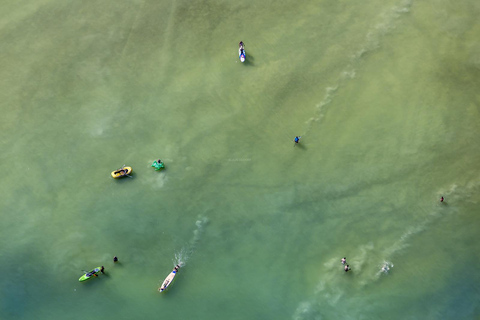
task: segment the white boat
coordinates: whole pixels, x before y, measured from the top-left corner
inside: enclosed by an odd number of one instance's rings
[[[160,292],[162,292],[168,288],[169,286],[173,281],[179,268],[180,268],[180,265],[176,265],[174,269],[172,271],[165,279],[163,283],[159,289],[157,290]]]

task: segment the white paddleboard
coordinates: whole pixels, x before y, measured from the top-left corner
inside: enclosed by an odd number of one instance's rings
[[[160,291],[158,292],[162,292],[167,289],[170,284],[171,284],[175,277],[177,272],[180,267],[178,264],[174,269],[165,279],[162,285],[158,290]]]

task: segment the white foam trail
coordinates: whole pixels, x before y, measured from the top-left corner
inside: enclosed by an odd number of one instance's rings
[[[344,80],[344,79],[346,80],[355,78],[356,74],[355,68],[350,70],[346,70],[341,73],[341,79]]]
[[[382,38],[392,30],[396,28],[396,22],[402,14],[409,13],[413,0],[402,0],[399,4],[392,7],[379,15],[380,21],[372,27],[369,30],[366,35],[364,44],[355,52],[351,55],[350,63],[345,69],[340,72],[339,77],[334,83],[334,84],[327,87],[325,95],[321,101],[315,106],[314,115],[306,121],[307,127],[305,131],[302,135],[306,135],[314,122],[319,122],[324,116],[322,112],[325,106],[329,105],[333,99],[335,93],[341,84],[348,80],[354,79],[356,75],[355,65],[359,63],[362,57],[367,53],[375,50],[380,47],[380,42]]]
[[[453,184],[447,188],[436,193],[439,199],[442,194],[445,198],[446,204],[442,204],[438,201],[438,206],[435,206],[431,213],[427,214],[424,221],[418,224],[408,227],[398,240],[384,250],[381,254],[383,258],[380,263],[377,263],[374,270],[362,270],[364,265],[367,265],[367,261],[376,259],[371,255],[375,254],[373,242],[362,245],[355,251],[360,253],[350,259],[347,256],[347,261],[351,266],[353,272],[361,277],[358,281],[359,286],[364,286],[372,284],[389,274],[394,266],[392,259],[398,253],[410,246],[410,242],[413,237],[427,230],[429,225],[440,219],[443,215],[456,213],[456,210],[444,210],[446,205],[452,206],[448,202],[452,203],[462,201],[476,201],[479,187],[480,187],[480,178],[475,178],[464,187]],[[342,272],[342,266],[340,262],[341,257],[334,257],[325,262],[319,281],[314,290],[312,297],[306,301],[302,301],[296,309],[293,315],[293,319],[297,320],[312,319],[322,319],[320,312],[326,303],[336,309],[341,302],[346,293],[338,283]]]
[[[356,251],[361,253],[360,254],[356,256],[353,257],[348,264],[352,264],[352,270],[356,272],[357,274],[361,271],[363,266],[368,259],[369,254],[374,248],[374,244],[371,242],[367,244],[360,246],[360,248]],[[347,258],[347,262],[349,261]],[[354,265],[354,270],[353,268]]]
[[[380,21],[374,27],[370,29],[366,36],[365,43],[357,52],[352,55],[352,62],[354,62],[361,58],[364,54],[369,52],[375,50],[380,47],[380,39],[392,30],[396,28],[396,21],[401,15],[409,12],[412,4],[412,0],[403,0],[399,5],[395,6],[384,12],[380,14],[381,18]]]
[[[402,235],[399,240],[396,241],[393,245],[386,249],[384,253],[386,257],[390,257],[396,253],[404,249],[410,245],[407,242],[412,236],[417,234],[425,230],[427,224],[427,220],[424,221],[424,222],[418,225],[408,227],[407,229]]]
[[[387,273],[394,266],[389,260],[396,254],[409,246],[408,241],[414,236],[428,229],[428,226],[438,220],[438,219],[447,212],[437,207],[430,213],[422,223],[407,228],[398,241],[384,251],[385,260],[379,273]],[[457,184],[453,184],[445,191],[441,191],[437,193],[439,199],[442,194],[445,198],[445,202],[448,203],[448,200],[455,201],[463,200],[464,201],[469,199],[474,192],[473,190],[477,189],[480,184],[479,180],[475,178],[475,182],[470,183],[469,182],[465,188],[459,188]],[[448,210],[450,214],[456,212],[456,210]],[[444,204],[439,203],[442,207]]]
[[[176,252],[175,251],[175,256],[173,262],[174,265],[179,265],[182,267],[185,265],[189,257],[188,253],[185,248],[182,248],[180,251]]]
[[[195,224],[196,228],[193,232],[193,236],[189,243],[185,246],[179,251],[175,252],[175,256],[173,261],[174,265],[179,264],[182,268],[194,252],[197,244],[200,240],[203,233],[205,227],[209,220],[205,217],[200,216],[197,220]]]
[[[428,214],[424,221],[414,226],[409,226],[399,239],[392,246],[386,249],[384,253],[386,259],[391,259],[395,254],[409,246],[408,242],[412,236],[414,236],[426,230],[429,225],[445,214],[445,211],[437,207]],[[462,199],[464,201],[470,199],[474,189],[476,189],[480,186],[480,182],[477,178],[474,183],[468,183],[466,187],[460,189],[457,184],[453,184],[444,191],[437,192],[437,198],[439,199],[442,194],[445,198],[445,204],[448,204],[449,201],[458,201]],[[457,212],[455,210],[450,210],[449,213]],[[443,207],[443,204],[439,202],[438,205]]]
[[[390,270],[390,269],[394,267],[393,263],[392,263],[388,261],[384,261],[376,275],[378,276],[382,274],[388,274]]]
[[[338,88],[338,85],[334,86],[330,86],[325,89],[325,95],[322,101],[315,106],[315,108],[314,117],[313,117],[306,121],[306,123],[308,126],[306,131],[308,131],[310,127],[313,122],[318,122],[323,116],[323,114],[321,114],[322,109],[332,101],[334,94]]]

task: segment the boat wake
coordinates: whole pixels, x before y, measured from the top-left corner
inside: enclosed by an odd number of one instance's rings
[[[356,75],[356,71],[355,67],[360,63],[362,57],[367,53],[375,50],[379,48],[381,39],[392,30],[395,29],[397,20],[404,14],[409,12],[412,4],[413,0],[402,0],[399,4],[392,7],[379,15],[379,22],[370,28],[365,37],[365,41],[361,47],[350,56],[350,61],[344,69],[340,73],[338,77],[333,84],[326,87],[324,97],[319,103],[315,105],[313,116],[306,121],[306,127],[305,132],[301,135],[306,135],[310,130],[313,123],[318,122],[324,117],[323,109],[330,104],[339,87],[349,80],[354,79]]]
[[[447,199],[445,203],[438,202],[430,213],[426,217],[424,221],[413,226],[408,227],[398,240],[384,251],[384,255],[386,259],[390,259],[397,253],[410,246],[409,241],[412,237],[428,229],[429,224],[430,225],[447,213],[451,214],[457,211],[456,209],[445,211],[445,206],[449,200],[456,201],[463,199],[464,200],[471,198],[471,190],[479,185],[477,184],[470,184],[463,188],[458,188],[457,184],[453,184],[446,190],[437,192],[437,199],[442,195]]]
[[[411,244],[412,238],[428,230],[430,225],[438,221],[444,216],[453,214],[459,211],[451,204],[459,201],[477,203],[477,196],[480,185],[480,179],[474,179],[464,187],[460,187],[454,184],[444,190],[440,190],[433,196],[439,199],[441,195],[446,198],[445,203],[435,202],[430,213],[426,215],[424,222],[408,227],[392,245],[383,250],[375,250],[374,244],[370,242],[361,246],[354,251],[360,254],[346,259],[351,264],[353,273],[357,279],[357,289],[361,290],[365,286],[372,285],[389,275],[394,267],[393,260],[397,254],[408,248]],[[331,307],[332,312],[336,312],[337,318],[344,317],[348,318],[352,311],[347,308],[339,309],[338,305],[345,301],[344,297],[348,296],[348,292],[344,288],[342,275],[348,275],[341,272],[342,266],[338,257],[334,257],[325,262],[321,271],[321,276],[310,298],[305,301],[300,302],[292,317],[294,320],[315,319],[323,319],[325,307]],[[372,265],[368,261],[379,261]]]
[[[392,263],[388,261],[384,261],[380,268],[380,269],[376,275],[387,274],[391,271],[389,270],[394,267],[393,263]]]
[[[189,243],[181,249],[179,251],[175,252],[175,256],[173,260],[173,265],[180,265],[181,267],[185,266],[187,262],[194,252],[197,245],[200,240],[206,225],[208,224],[208,219],[205,217],[199,217],[195,224],[196,228],[193,232],[193,236]]]

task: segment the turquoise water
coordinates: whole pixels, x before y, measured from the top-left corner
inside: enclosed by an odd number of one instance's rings
[[[3,1],[0,13],[1,162],[4,169],[1,186],[0,263],[0,319],[293,319],[477,319],[480,315],[480,276],[473,271],[479,262],[478,203],[480,188],[478,135],[480,130],[480,30],[478,1],[304,1],[245,1],[238,3],[223,1],[40,1]],[[183,264],[173,285],[165,294],[156,290],[177,262]],[[104,264],[107,274],[79,284],[82,272]],[[114,181],[109,173],[125,164],[133,167],[132,177]],[[238,41],[245,41],[247,63],[238,62]],[[149,165],[160,157],[167,164],[165,170],[157,173]],[[340,259],[345,256],[353,271],[344,273]],[[302,135],[301,143],[294,147],[294,136]]]

